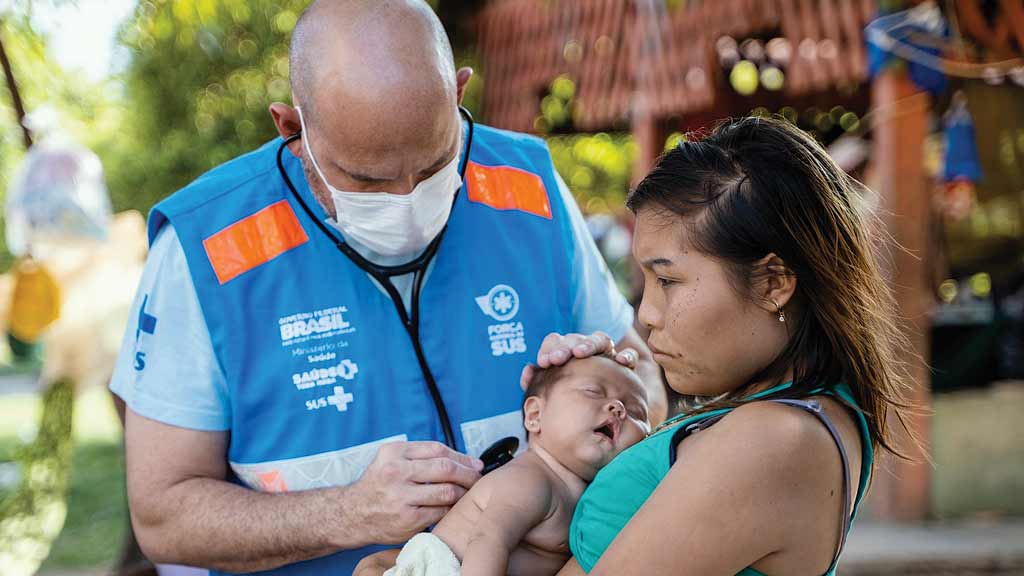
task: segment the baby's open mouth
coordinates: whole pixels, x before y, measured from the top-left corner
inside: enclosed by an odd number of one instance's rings
[[[593,431],[598,434],[607,437],[613,444],[616,436],[618,426],[616,426],[614,422],[607,422]]]

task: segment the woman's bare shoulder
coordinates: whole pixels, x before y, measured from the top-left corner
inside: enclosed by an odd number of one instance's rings
[[[827,428],[812,415],[802,410],[774,402],[762,401],[747,404],[735,409],[716,424],[683,440],[679,446],[679,460],[691,465],[712,466],[721,472],[744,473],[763,490],[773,483],[780,489],[789,489],[795,486],[793,480],[799,480],[803,490],[808,487],[807,482],[823,477],[824,481],[831,482],[833,476],[822,473],[822,462],[837,460],[835,444]]]

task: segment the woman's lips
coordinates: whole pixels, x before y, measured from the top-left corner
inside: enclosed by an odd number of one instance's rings
[[[652,344],[648,343],[648,346],[653,355],[657,356],[670,357],[671,355],[665,352],[656,346]]]

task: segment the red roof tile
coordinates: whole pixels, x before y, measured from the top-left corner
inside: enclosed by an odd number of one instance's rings
[[[799,96],[858,85],[867,79],[862,29],[875,10],[873,0],[691,0],[672,10],[661,0],[581,0],[553,2],[542,0],[495,0],[478,15],[480,46],[485,76],[484,107],[489,124],[531,132],[541,99],[556,76],[567,73],[576,83],[574,123],[579,130],[599,130],[627,120],[636,106],[646,104],[654,115],[664,117],[707,111],[716,104],[716,92],[725,84],[714,43],[727,34],[740,40],[749,36],[776,33],[788,39],[793,50],[784,88],[786,96]]]

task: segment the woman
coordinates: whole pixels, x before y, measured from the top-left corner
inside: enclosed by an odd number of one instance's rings
[[[691,408],[612,461],[595,478],[578,503],[568,539],[574,556],[559,574],[821,575],[833,572],[851,523],[868,483],[876,447],[895,452],[888,417],[893,414],[902,421],[900,392],[906,382],[899,354],[904,345],[894,321],[894,304],[873,254],[873,234],[861,205],[860,185],[846,175],[814,140],[784,121],[748,118],[723,123],[703,140],[684,142],[664,156],[630,196],[627,204],[636,216],[634,255],[644,271],[645,289],[638,317],[650,331],[649,344],[672,389],[691,399]],[[537,361],[542,366],[612,349],[608,338],[571,335],[547,338]],[[636,356],[623,351],[616,358],[624,362]]]
[[[625,452],[599,473],[578,504],[569,538],[574,557],[561,574],[832,574],[869,478],[876,446],[895,452],[887,418],[893,411],[902,422],[900,396],[906,378],[898,355],[904,344],[894,321],[894,304],[873,254],[873,235],[861,205],[861,186],[843,173],[814,140],[784,121],[747,118],[722,124],[703,140],[685,143],[664,155],[627,201],[637,220],[633,251],[644,272],[645,290],[638,317],[650,330],[649,344],[673,391],[696,398],[698,407],[667,423],[648,439]]]

